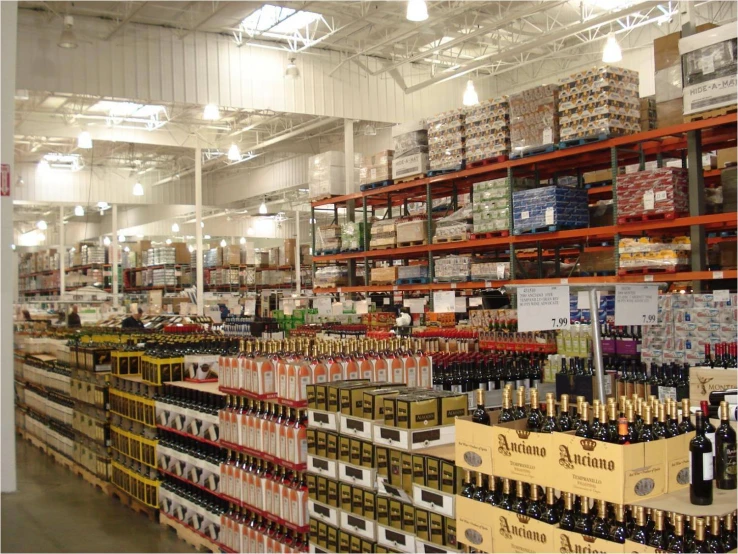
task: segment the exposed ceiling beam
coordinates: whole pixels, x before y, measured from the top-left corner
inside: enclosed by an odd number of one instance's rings
[[[216,15],[229,5],[232,3],[230,2],[222,2],[219,7],[215,7],[211,13],[203,18],[195,24],[195,26],[185,30],[179,37],[181,39],[198,30],[202,26],[212,19]]]
[[[131,11],[104,39],[106,41],[110,40],[121,30],[147,5],[148,1],[143,1],[139,6]]]
[[[610,11],[585,21],[562,28],[543,35],[539,38],[502,51],[485,54],[468,63],[461,65],[457,70],[445,72],[406,89],[405,93],[410,94],[421,90],[435,84],[458,78],[486,65],[512,57],[549,44],[553,41],[568,37],[589,29],[608,23],[625,16],[641,11],[653,9],[662,2],[656,1],[646,1],[628,7],[618,11]]]

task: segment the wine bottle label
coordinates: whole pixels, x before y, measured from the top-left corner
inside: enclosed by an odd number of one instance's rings
[[[715,433],[713,432],[711,433],[705,433],[705,437],[711,441],[712,447],[712,454],[714,458],[716,451],[716,446]]]

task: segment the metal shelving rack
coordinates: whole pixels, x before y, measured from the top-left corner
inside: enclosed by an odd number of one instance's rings
[[[646,221],[535,234],[514,235],[440,244],[429,244],[369,251],[367,231],[363,251],[313,256],[313,272],[317,264],[364,261],[367,284],[314,289],[315,293],[421,292],[439,290],[474,290],[496,288],[506,284],[543,284],[617,282],[659,282],[694,281],[696,291],[707,281],[738,278],[737,270],[707,271],[705,246],[735,239],[731,237],[705,237],[707,232],[736,231],[737,213],[704,214],[704,183],[719,179],[720,170],[703,171],[700,151],[734,147],[736,143],[736,113],[619,137],[544,154],[506,161],[388,186],[359,193],[323,199],[312,203],[313,248],[315,240],[315,209],[332,209],[337,223],[339,207],[347,209],[347,220],[352,219],[351,206],[362,209],[365,225],[374,209],[386,208],[390,214],[393,207],[416,201],[426,203],[430,222],[432,199],[463,194],[471,191],[473,183],[494,178],[528,176],[539,178],[555,178],[561,175],[577,175],[579,185],[583,187],[583,171],[612,170],[612,184],[587,189],[591,200],[612,197],[614,206],[613,222],[617,222],[617,197],[615,186],[619,166],[656,160],[659,165],[666,156],[688,160],[690,187],[690,216],[675,219]],[[617,263],[617,242],[620,237],[659,231],[679,231],[692,233],[692,271],[639,275],[579,277],[558,274],[552,278],[517,278],[516,263],[511,263],[511,279],[504,281],[471,281],[456,283],[433,283],[433,255],[447,253],[479,253],[493,250],[508,251],[511,261],[531,258],[540,260],[547,255],[559,260],[564,256],[576,256],[580,251],[615,248],[615,271]],[[374,260],[421,259],[427,257],[431,283],[423,285],[369,285],[369,262]],[[518,253],[519,249],[533,247],[535,252]],[[609,244],[603,246],[589,245],[590,241]]]

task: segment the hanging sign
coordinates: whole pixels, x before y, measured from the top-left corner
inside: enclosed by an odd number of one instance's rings
[[[569,325],[570,309],[569,286],[562,285],[554,286],[541,286],[521,287],[516,290],[518,315],[518,331],[522,332],[544,330],[560,329]]]
[[[656,325],[658,321],[658,285],[616,285],[615,308],[615,326],[630,325]]]

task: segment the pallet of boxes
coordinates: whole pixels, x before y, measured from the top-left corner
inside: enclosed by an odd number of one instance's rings
[[[455,494],[460,490],[461,474],[454,462],[453,435],[455,418],[467,412],[467,395],[430,390],[430,366],[423,362],[424,355],[410,356],[393,371],[379,367],[372,373],[375,383],[367,379],[308,385],[308,479],[311,552],[459,552],[456,541]]]
[[[428,170],[428,130],[425,122],[420,122],[397,125],[392,128],[394,155],[392,166],[392,177],[396,183],[424,177]]]

